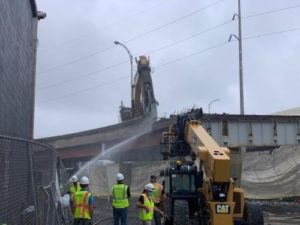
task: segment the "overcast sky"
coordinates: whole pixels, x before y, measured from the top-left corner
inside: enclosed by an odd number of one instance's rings
[[[209,102],[215,99],[220,99],[211,105],[211,113],[225,113],[238,114],[240,110],[239,95],[238,41],[228,42],[230,34],[238,34],[238,22],[231,19],[237,11],[237,0],[87,0],[36,0],[38,9],[47,13],[47,18],[39,21],[36,90],[35,125],[35,138],[53,136],[97,128],[118,123],[118,112],[121,99],[128,107],[130,103],[130,64],[128,55],[124,48],[113,45],[116,40],[125,44],[130,50],[134,57],[145,55],[150,57],[155,97],[159,103],[157,116],[162,117],[194,106],[201,107],[207,112]],[[299,101],[300,68],[299,64],[300,52],[300,0],[241,0],[242,8],[244,87],[245,114],[267,114],[300,106]]]

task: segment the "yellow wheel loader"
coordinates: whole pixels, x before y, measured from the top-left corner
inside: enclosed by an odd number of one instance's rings
[[[220,147],[201,125],[199,120],[193,120],[187,115],[182,115],[177,117],[177,124],[170,127],[169,131],[162,134],[161,143],[165,146],[161,152],[165,159],[174,158],[170,161],[170,165],[164,170],[160,172],[164,179],[163,183],[165,192],[167,197],[164,203],[166,212],[165,225],[188,225],[192,224],[205,225],[263,225],[263,216],[261,206],[245,202],[243,190],[235,185],[234,181],[231,177],[230,160],[230,150],[226,147]]]

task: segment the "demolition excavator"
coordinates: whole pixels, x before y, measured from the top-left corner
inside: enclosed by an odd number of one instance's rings
[[[163,183],[165,192],[167,197],[165,203],[166,216],[165,225],[188,225],[192,224],[207,225],[263,225],[263,216],[261,207],[250,202],[245,201],[243,190],[236,185],[234,180],[231,176],[231,165],[230,150],[226,147],[220,147],[204,128],[199,120],[195,120],[188,115],[180,115],[177,119],[177,123],[171,126],[168,132],[162,133],[161,144],[164,146],[161,152],[165,160],[173,158],[169,160],[170,164],[166,169],[161,171],[161,176],[164,176]],[[202,109],[200,113],[203,116]]]

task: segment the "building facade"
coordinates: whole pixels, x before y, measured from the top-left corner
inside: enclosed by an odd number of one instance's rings
[[[0,42],[0,134],[3,135],[32,139],[33,135],[34,99],[35,75],[36,58],[37,36],[37,29],[38,15],[35,0],[0,0],[0,25],[1,29]]]

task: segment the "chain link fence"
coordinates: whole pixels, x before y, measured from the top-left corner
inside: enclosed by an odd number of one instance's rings
[[[11,225],[52,225],[71,224],[72,219],[70,209],[63,209],[60,204],[59,198],[64,190],[67,190],[67,174],[65,169],[61,163],[55,151],[49,146],[28,140],[0,135],[0,188],[1,186],[0,197],[1,201],[0,208],[0,224]]]

